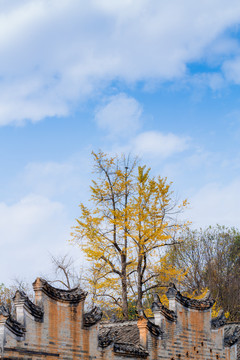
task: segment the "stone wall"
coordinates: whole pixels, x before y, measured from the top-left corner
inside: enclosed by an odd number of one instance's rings
[[[3,354],[4,359],[66,359],[91,359],[97,357],[97,325],[93,323],[90,328],[87,324],[83,327],[84,318],[83,307],[86,294],[78,288],[71,291],[57,291],[41,279],[37,279],[34,284],[36,304],[31,303],[24,295],[17,291],[15,298],[16,316],[18,323],[14,323],[12,319],[8,319],[6,314],[2,314],[0,318]],[[23,326],[22,333],[13,330],[20,326],[19,323]]]
[[[226,320],[222,312],[217,318],[211,320],[211,308],[214,303],[210,298],[209,294],[200,301],[192,300],[182,296],[173,286],[168,290],[167,295],[169,299],[169,306],[172,314],[157,300],[152,306],[155,317],[155,324],[159,325],[163,333],[161,339],[154,341],[152,338],[150,341],[152,349],[151,353],[158,353],[158,359],[203,359],[207,360],[214,359],[237,359],[237,345],[229,347],[224,335],[224,331]],[[166,316],[171,314],[173,317]]]
[[[181,295],[173,285],[168,289],[169,308],[164,307],[156,294],[152,307],[154,318],[148,319],[143,312],[136,321],[122,322],[100,322],[101,316],[101,309],[95,308],[84,314],[84,301],[87,294],[79,288],[68,291],[56,289],[43,280],[39,278],[33,284],[35,295],[35,303],[31,302],[24,293],[18,291],[14,298],[16,313],[15,319],[2,307],[0,311],[0,345],[1,357],[5,359],[20,360],[60,359],[64,360],[77,359],[90,360],[94,359],[121,360],[145,358],[151,360],[163,359],[167,360],[188,359],[211,360],[209,359],[239,360],[238,345],[240,334],[239,324],[227,324],[222,312],[217,318],[211,320],[211,308],[214,303],[209,296],[201,300],[190,299]]]

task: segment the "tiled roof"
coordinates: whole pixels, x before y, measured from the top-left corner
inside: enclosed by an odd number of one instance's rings
[[[238,342],[238,358],[236,359],[240,359],[240,323],[229,323],[225,325],[224,332],[224,345],[227,346],[231,346]]]
[[[103,323],[100,325],[99,336],[102,338],[112,338],[114,342],[126,343],[124,342],[131,343],[138,345],[139,343],[139,330],[137,325],[137,321],[133,321],[120,322],[112,323]]]
[[[106,323],[100,325],[99,336],[99,346],[103,348],[113,344],[113,348],[115,353],[122,354],[122,355],[127,354],[130,356],[141,357],[147,357],[148,353],[144,347],[140,345],[139,330],[137,325],[137,321],[128,321],[126,322]]]

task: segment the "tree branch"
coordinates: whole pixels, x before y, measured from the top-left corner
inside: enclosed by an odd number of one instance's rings
[[[142,291],[144,293],[148,292],[148,291],[157,287],[166,287],[169,285],[160,285],[160,283],[157,283],[155,284],[151,286],[150,286]]]
[[[109,294],[105,294],[105,293],[103,294],[96,294],[96,297],[100,297],[102,296],[111,298],[113,300],[115,304],[121,308],[122,308],[122,306],[119,302],[120,298],[117,299],[113,296]]]
[[[147,278],[147,279],[143,281],[143,284],[147,283],[148,281],[160,275],[158,274],[152,274],[152,275]]]
[[[113,272],[119,275],[120,276],[121,276],[121,272],[116,269],[111,261],[104,256],[102,256],[99,258],[103,260],[109,265],[110,265],[111,268]]]

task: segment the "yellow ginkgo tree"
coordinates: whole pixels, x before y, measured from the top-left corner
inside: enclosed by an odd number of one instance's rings
[[[80,204],[81,214],[72,233],[73,239],[82,249],[92,264],[90,281],[95,290],[96,296],[108,298],[112,304],[121,308],[124,320],[128,318],[128,303],[136,294],[138,311],[142,308],[144,294],[159,286],[159,277],[158,268],[161,262],[162,254],[161,250],[164,246],[175,244],[179,241],[177,234],[182,225],[176,221],[176,215],[187,205],[185,200],[178,206],[174,200],[171,187],[166,178],[156,177],[150,177],[150,169],[138,164],[138,160],[123,155],[111,157],[100,151],[99,153],[93,153],[94,161],[94,172],[98,179],[92,181],[91,190],[91,203],[90,207]]]

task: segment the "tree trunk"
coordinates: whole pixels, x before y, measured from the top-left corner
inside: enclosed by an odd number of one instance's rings
[[[142,289],[142,256],[140,256],[138,260],[137,273],[137,310],[139,314],[142,309],[142,300],[143,296]]]
[[[127,292],[127,286],[126,279],[124,278],[122,278],[122,306],[123,316],[124,320],[128,320],[128,309]]]
[[[126,255],[124,254],[121,255],[122,269],[121,281],[122,287],[122,306],[123,316],[124,320],[128,320],[128,306],[127,287],[127,278],[126,259]]]
[[[138,313],[140,313],[143,307],[142,302],[143,295],[142,290],[142,285],[141,276],[138,280],[138,289],[137,304],[137,309]]]

